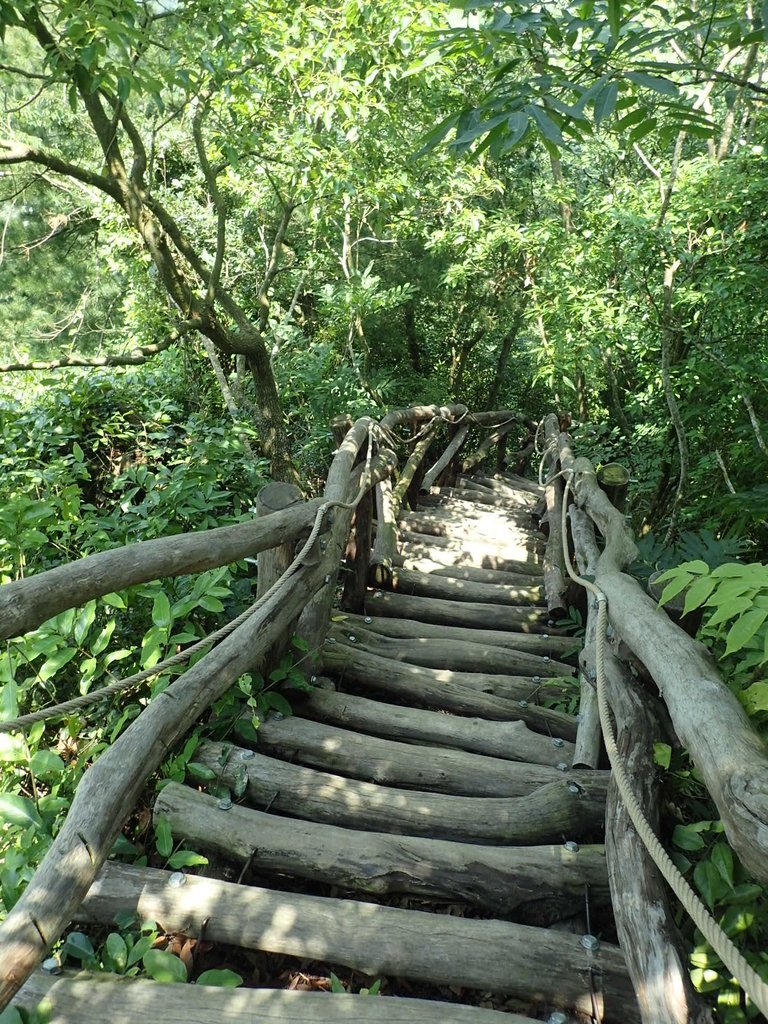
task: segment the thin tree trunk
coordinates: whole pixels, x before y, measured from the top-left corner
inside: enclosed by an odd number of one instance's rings
[[[515,315],[512,325],[504,337],[499,353],[494,377],[486,403],[489,411],[497,407],[499,396],[506,371],[512,347],[517,338],[524,314],[520,309]]]

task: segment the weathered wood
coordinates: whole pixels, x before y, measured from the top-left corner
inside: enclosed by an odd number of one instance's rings
[[[460,450],[466,439],[470,426],[467,422],[459,427],[443,453],[430,469],[426,472],[421,485],[422,490],[428,490],[437,479],[442,472],[450,463],[456,453]]]
[[[721,816],[728,840],[744,865],[763,882],[768,881],[768,747],[755,732],[742,706],[724,683],[707,648],[684,633],[650,599],[635,580],[619,571],[638,553],[624,519],[598,487],[593,468],[586,458],[573,460],[567,435],[561,435],[560,450],[564,469],[569,456],[574,473],[577,500],[595,522],[605,538],[605,548],[599,560],[596,582],[607,597],[610,623],[651,674],[667,705],[675,732],[687,748]]]
[[[602,734],[599,717],[596,686],[596,641],[598,606],[597,599],[591,591],[586,591],[587,615],[582,650],[579,656],[580,682],[579,721],[573,767],[594,768],[598,767],[602,746]],[[594,577],[600,555],[595,536],[594,525],[585,512],[574,504],[570,506],[569,515],[577,567],[582,576]]]
[[[353,425],[353,417],[349,414],[342,414],[332,418],[330,422],[330,426],[337,449],[342,445],[348,431]]]
[[[493,447],[503,438],[512,431],[518,429],[520,420],[516,417],[512,422],[502,423],[484,439],[475,452],[465,457],[462,463],[462,468],[465,473],[482,462],[488,455]]]
[[[0,587],[0,639],[21,635],[62,611],[121,588],[161,578],[200,572],[221,565],[226,565],[295,539],[311,528],[321,502],[314,500],[251,522],[146,541],[95,554]]]
[[[293,715],[280,720],[273,716],[262,722],[257,733],[257,748],[263,753],[305,766],[387,786],[428,790],[466,796],[495,796],[510,797],[526,795],[542,785],[561,780],[563,775],[556,768],[494,758],[458,750],[400,742],[339,728]],[[584,772],[571,772],[568,780],[583,782]]]
[[[576,719],[561,712],[536,706],[533,702],[540,691],[549,689],[547,682],[527,677],[457,673],[391,661],[358,649],[337,644],[325,645],[320,656],[324,672],[339,675],[345,685],[351,684],[368,692],[384,693],[460,714],[481,714],[490,718],[525,721],[534,731],[545,732],[570,740],[576,737]]]
[[[403,530],[401,534],[400,550],[405,557],[426,557],[446,565],[472,565],[483,568],[494,568],[506,571],[527,572],[526,566],[540,563],[543,547],[532,535],[523,533],[507,538],[503,544],[473,539],[434,537]]]
[[[607,785],[602,776],[580,786],[578,794],[570,791],[567,779],[545,785],[523,797],[472,797],[399,789],[363,782],[291,764],[255,753],[247,761],[241,758],[242,749],[207,740],[198,747],[195,760],[217,772],[217,782],[235,790],[245,781],[244,795],[259,809],[264,808],[352,829],[378,831],[474,843],[531,845],[557,841],[563,835],[593,835],[603,827]]]
[[[509,572],[500,570],[478,568],[469,566],[442,566],[438,563],[428,570],[433,575],[474,582],[515,586],[541,586],[542,576],[541,567],[534,563],[526,563],[526,573]]]
[[[458,1004],[407,998],[367,998],[361,995],[245,988],[235,990],[214,986],[161,985],[153,981],[127,978],[105,973],[89,974],[81,972],[74,976],[50,977],[40,973],[33,975],[13,1003],[32,1011],[42,1000],[50,1009],[49,1024],[131,1024],[141,1020],[149,1021],[156,1018],[161,1000],[163,1024],[330,1024],[537,1024],[531,1018]]]
[[[505,605],[541,605],[543,598],[543,589],[537,586],[512,586],[498,583],[490,584],[459,580],[450,577],[436,576],[403,568],[395,570],[393,584],[397,592],[414,595],[464,602],[469,601]]]
[[[362,612],[368,583],[369,567],[371,553],[372,531],[373,491],[368,491],[359,502],[355,511],[352,529],[345,553],[346,572],[344,578],[342,604],[343,609],[355,612]]]
[[[422,437],[417,442],[404,466],[396,485],[393,489],[393,503],[394,515],[398,514],[406,494],[423,462],[423,460],[437,433],[439,422],[438,420],[427,429]]]
[[[606,850],[617,930],[637,996],[644,1024],[711,1024],[713,1016],[691,984],[688,969],[688,950],[675,925],[667,886],[637,835],[613,778],[610,785],[606,818]],[[661,725],[648,695],[637,686],[626,668],[608,648],[605,657],[607,693],[616,724],[617,744],[635,796],[652,828],[658,833],[662,799],[653,757],[654,742],[661,733]]]
[[[548,526],[548,535],[544,560],[544,587],[546,594],[546,603],[551,617],[557,619],[564,617],[567,613],[565,572],[563,562],[563,549],[562,510],[564,486],[559,470],[557,443],[559,432],[559,421],[553,413],[545,417],[545,433],[547,448],[550,453],[550,466],[545,490],[546,513]]]
[[[82,777],[66,819],[24,893],[0,926],[0,1008],[7,1004],[66,926],[112,847],[124,821],[133,808],[149,776],[167,755],[169,749],[201,715],[241,674],[258,666],[276,636],[293,621],[308,596],[322,586],[330,567],[327,556],[308,566],[302,566],[290,577],[291,585],[275,588],[255,613],[210,652],[155,698]]]
[[[375,492],[376,508],[376,534],[374,546],[369,565],[369,581],[371,585],[389,588],[392,582],[392,563],[398,548],[399,532],[392,497],[392,481],[388,479],[378,484]]]
[[[496,476],[491,476],[475,473],[471,478],[496,493],[529,508],[536,507],[536,497],[531,491],[517,487]]]
[[[363,628],[400,639],[418,639],[423,638],[457,640],[522,651],[565,661],[575,659],[574,651],[579,642],[572,637],[562,635],[517,633],[499,630],[449,627],[404,618],[347,616],[344,624],[352,629]]]
[[[437,744],[505,759],[566,768],[573,756],[573,745],[565,741],[557,747],[550,738],[531,731],[523,721],[501,721],[469,716],[459,716],[391,704],[358,696],[319,689],[312,693],[294,700],[294,707],[301,715],[347,728],[403,740],[412,743]]]
[[[512,513],[516,511],[520,517],[532,521],[531,513],[524,510],[515,510],[510,507],[509,499],[503,496],[488,491],[463,487],[444,487],[439,490],[439,494],[450,498],[453,500],[471,505],[488,506]]]
[[[505,510],[498,516],[491,515],[481,516],[461,513],[458,517],[455,510],[450,508],[434,509],[417,512],[400,512],[399,522],[401,526],[411,532],[425,534],[429,536],[472,537],[480,533],[487,533],[490,527],[494,534],[502,537],[506,528],[527,530],[530,523],[530,515]]]
[[[516,488],[530,492],[538,498],[544,496],[544,487],[535,482],[530,480],[525,477],[507,470],[500,473],[495,474],[496,477]]]
[[[630,477],[628,471],[621,465],[617,463],[609,463],[601,466],[597,472],[597,481],[599,486],[607,495],[612,504],[621,512],[625,512],[626,499]]]
[[[365,650],[396,662],[402,661],[435,669],[450,669],[455,673],[495,673],[516,676],[537,676],[544,680],[554,677],[573,677],[573,667],[554,660],[550,657],[448,637],[401,639],[387,637],[359,622],[355,626],[345,623],[332,627],[329,636],[343,643],[350,643]],[[561,695],[561,688],[554,688],[545,696]],[[539,691],[542,697],[545,691]]]
[[[289,541],[280,545],[261,551],[258,556],[257,599],[261,599],[274,585],[293,563],[296,545],[295,541]],[[281,512],[302,502],[303,498],[301,490],[295,484],[279,482],[271,482],[261,489],[256,498],[256,511],[259,518]],[[275,636],[267,661],[266,669],[270,670],[287,645],[292,631],[293,623],[289,623],[281,633]]]
[[[509,992],[538,1005],[547,1001],[582,1009],[591,1006],[590,992],[582,979],[590,965],[601,970],[603,993],[596,998],[604,1021],[638,1022],[637,1006],[620,949],[605,942],[591,960],[577,936],[498,921],[478,920],[265,890],[188,875],[185,886],[169,888],[165,871],[111,864],[90,892],[86,906],[90,915],[107,924],[125,906],[135,909],[139,916],[161,922],[168,932],[185,931],[197,936],[207,917],[206,934],[211,941],[249,948],[296,954],[315,959],[333,959],[371,976],[392,975],[483,990]]]
[[[412,619],[444,625],[497,629],[544,633],[550,630],[546,611],[535,608],[523,608],[472,602],[459,602],[376,591],[365,601],[367,614]]]
[[[689,752],[722,818],[728,840],[743,864],[761,881],[768,882],[768,748],[754,730],[743,708],[722,679],[713,658],[702,644],[689,637],[667,617],[645,593],[635,580],[624,574],[598,572],[597,582],[607,597],[611,624],[634,654],[643,662],[655,681],[667,705],[675,732]]]

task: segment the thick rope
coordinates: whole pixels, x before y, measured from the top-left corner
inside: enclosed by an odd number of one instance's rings
[[[190,647],[148,669],[114,682],[85,695],[0,723],[0,733],[6,733],[26,728],[40,721],[46,721],[87,707],[120,692],[138,685],[147,679],[158,675],[170,668],[187,663],[195,653],[220,642],[246,621],[287,585],[291,578],[303,564],[306,557],[316,542],[326,513],[332,508],[355,509],[369,485],[371,464],[373,424],[369,428],[368,447],[365,470],[362,476],[358,493],[351,502],[327,501],[319,507],[309,536],[294,560],[269,591],[242,613],[218,630],[197,642]]]
[[[768,985],[751,966],[717,923],[673,862],[656,835],[644,814],[634,793],[617,745],[605,686],[605,648],[607,640],[608,611],[606,594],[592,582],[579,576],[573,568],[567,541],[567,509],[573,471],[560,471],[571,473],[566,481],[562,507],[563,549],[566,568],[572,580],[593,594],[598,603],[596,659],[596,680],[599,716],[606,749],[619,792],[637,833],[657,867],[701,932],[753,1003],[768,1017]]]

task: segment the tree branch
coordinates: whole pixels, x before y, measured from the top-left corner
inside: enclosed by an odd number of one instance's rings
[[[678,443],[680,467],[678,484],[672,508],[670,522],[665,539],[665,545],[669,543],[674,532],[679,504],[687,484],[689,465],[689,456],[687,440],[680,410],[671,383],[672,300],[674,276],[680,265],[680,261],[676,260],[665,268],[663,282],[663,319],[661,336],[662,356],[662,380],[665,396]]]
[[[208,159],[202,134],[202,122],[206,108],[206,104],[198,104],[192,120],[193,137],[207,189],[217,217],[216,248],[213,266],[209,275],[206,293],[206,306],[212,307],[218,291],[222,268],[226,243],[226,213],[217,182],[217,176]]]
[[[73,367],[106,367],[136,365],[141,365],[151,357],[170,347],[190,331],[200,329],[202,325],[200,320],[195,319],[182,322],[161,341],[154,344],[138,347],[126,353],[95,357],[86,357],[72,356],[47,362],[35,361],[0,364],[0,372],[41,371]]]
[[[23,163],[33,163],[44,167],[51,171],[74,179],[99,190],[121,203],[121,194],[116,182],[104,175],[94,172],[65,160],[53,154],[7,139],[0,139],[0,165],[7,165]]]

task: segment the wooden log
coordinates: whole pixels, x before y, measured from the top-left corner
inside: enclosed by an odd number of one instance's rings
[[[435,563],[434,567],[427,570],[433,575],[474,582],[515,586],[541,586],[542,578],[541,567],[533,563],[526,563],[527,573],[506,572],[502,570],[486,569],[467,566],[445,566]]]
[[[373,500],[373,491],[368,491],[360,501],[355,511],[352,529],[345,553],[346,571],[341,605],[343,609],[359,613],[363,610],[368,581],[371,551]]]
[[[367,614],[412,619],[444,625],[544,633],[550,629],[546,611],[530,608],[521,608],[472,602],[459,602],[376,591],[365,601]]]
[[[467,422],[459,427],[443,453],[430,469],[426,472],[421,485],[422,490],[428,490],[438,478],[441,473],[450,463],[456,453],[460,450],[466,439],[470,426]]]
[[[330,426],[337,449],[341,447],[348,432],[353,425],[353,417],[349,414],[342,414],[332,418],[330,422]]]
[[[409,531],[434,536],[470,537],[491,531],[503,541],[505,529],[509,528],[526,530],[530,522],[530,517],[525,514],[525,518],[512,512],[504,511],[503,516],[457,515],[449,509],[423,511],[418,513],[406,512],[400,514],[399,520],[402,527]]]
[[[4,1007],[62,932],[110,852],[126,817],[131,812],[147,780],[174,744],[200,716],[244,672],[257,669],[275,637],[293,621],[308,597],[323,585],[330,566],[327,555],[314,564],[301,566],[290,578],[290,585],[275,588],[255,613],[146,706],[140,715],[82,776],[64,823],[23,894],[0,926],[0,1008]]]
[[[516,419],[511,422],[502,423],[484,439],[475,452],[465,457],[462,463],[462,468],[465,473],[481,463],[485,460],[493,447],[496,444],[510,432],[519,428],[519,421]]]
[[[262,722],[258,729],[257,748],[263,753],[312,768],[396,788],[418,789],[467,796],[493,796],[510,797],[526,795],[540,786],[563,779],[557,768],[488,757],[460,750],[412,744],[376,737],[294,716],[279,720],[273,716]],[[571,772],[568,779],[581,784],[585,773]]]
[[[450,627],[393,617],[359,617],[350,615],[345,618],[345,625],[353,630],[363,628],[388,636],[406,640],[423,638],[457,640],[514,650],[524,651],[564,661],[572,659],[574,649],[579,644],[574,638],[562,635],[513,633],[508,631]]]
[[[158,1011],[158,1000],[162,1000],[162,1024],[277,1024],[442,1024],[537,1024],[531,1018],[458,1004],[411,998],[367,998],[362,995],[246,988],[234,989],[201,985],[161,985],[155,981],[127,978],[102,972],[94,974],[80,972],[74,976],[52,977],[40,973],[33,975],[13,1003],[32,1012],[40,1002],[50,1009],[49,1024],[134,1024],[139,1020],[154,1020]]]
[[[473,505],[489,506],[510,512],[516,511],[510,507],[509,499],[491,492],[477,489],[444,487],[440,489],[439,493],[456,501]],[[519,516],[531,522],[531,514],[524,510],[518,510]]]
[[[553,413],[545,417],[545,435],[548,449],[552,454],[549,472],[545,490],[546,512],[548,527],[548,536],[544,561],[544,586],[547,606],[551,617],[557,619],[564,617],[567,613],[565,572],[563,562],[563,549],[562,510],[564,486],[559,470],[559,462],[557,454],[557,442],[559,434],[559,421]]]
[[[496,477],[518,489],[525,490],[533,494],[538,498],[544,496],[544,487],[535,482],[528,479],[520,474],[504,471],[496,475]]]
[[[573,754],[573,745],[565,741],[557,747],[550,738],[533,732],[521,721],[494,721],[483,718],[458,716],[390,704],[362,697],[319,689],[294,701],[295,711],[306,717],[373,734],[391,737],[413,743],[436,744],[505,759],[554,766],[565,771]]]
[[[629,482],[629,472],[621,465],[617,463],[609,463],[601,466],[597,473],[597,483],[606,494],[613,505],[621,512],[625,511],[627,493]]]
[[[596,640],[598,605],[597,599],[591,592],[586,591],[587,615],[582,650],[579,656],[580,683],[579,721],[573,767],[597,768],[602,748],[602,734],[599,717],[596,686]],[[571,505],[569,515],[578,571],[583,576],[594,577],[600,555],[595,536],[594,525],[587,515],[575,505]]]
[[[522,444],[521,448],[506,457],[504,466],[498,467],[497,472],[509,471],[518,475],[523,474],[526,467],[535,449],[535,445],[534,438],[531,436],[527,442]]]
[[[471,843],[532,845],[558,841],[562,835],[575,836],[594,835],[602,829],[607,787],[603,778],[581,786],[575,795],[569,788],[572,784],[564,778],[520,797],[468,797],[400,789],[362,782],[284,762],[258,753],[243,761],[240,748],[207,741],[198,746],[195,760],[217,772],[217,783],[233,790],[245,781],[244,796],[259,809],[267,808],[297,817],[357,830],[377,831]]]
[[[541,562],[543,548],[538,538],[525,531],[509,530],[503,544],[481,540],[444,537],[433,537],[404,530],[401,534],[400,550],[405,556],[430,558],[448,565],[461,565],[468,564],[486,568],[496,568],[505,571],[527,571],[524,566]]]
[[[605,537],[606,545],[599,561],[596,582],[607,597],[611,625],[650,672],[667,705],[675,732],[688,750],[722,818],[728,840],[745,867],[763,882],[768,881],[768,748],[754,730],[743,708],[723,681],[711,656],[703,645],[689,637],[663,613],[632,578],[618,571],[638,553],[622,517],[598,486],[589,460],[577,459],[573,463],[577,501],[586,510]],[[561,435],[561,460],[569,440]]]
[[[206,935],[213,942],[284,953],[300,950],[303,957],[333,959],[371,976],[390,975],[482,990],[508,992],[539,1006],[546,1000],[584,1010],[592,1005],[589,989],[582,981],[590,966],[601,971],[602,991],[596,998],[603,1021],[638,1022],[637,1006],[620,949],[605,942],[592,957],[580,944],[578,936],[499,921],[476,920],[429,913],[245,887],[208,878],[188,876],[185,886],[171,888],[165,871],[111,864],[88,896],[88,914],[103,923],[111,923],[122,907],[134,909],[140,918],[160,921],[167,931],[197,935],[207,917]]]
[[[487,584],[428,574],[403,568],[395,570],[393,586],[397,592],[419,596],[466,602],[482,602],[501,605],[541,605],[543,598],[543,588],[536,586],[512,586],[504,584]]]
[[[688,968],[689,951],[675,924],[667,886],[639,839],[613,778],[610,783],[606,820],[606,846],[615,920],[621,946],[624,950],[644,1024],[712,1024],[712,1014],[691,984]],[[619,752],[632,784],[632,790],[653,830],[658,834],[662,798],[653,756],[655,740],[662,734],[661,725],[648,694],[637,686],[625,666],[607,648],[605,658],[607,694],[616,723],[616,735]]]
[[[294,560],[296,542],[289,541],[280,545],[260,552],[258,556],[257,599],[261,599],[275,584],[286,571]],[[269,516],[301,503],[303,499],[302,492],[294,483],[271,482],[262,488],[256,498],[256,512],[259,517]],[[265,667],[266,671],[270,670],[287,647],[294,623],[289,623],[281,633],[275,636]]]
[[[468,413],[467,406],[458,403],[447,406],[428,405],[424,406],[414,406],[390,411],[381,421],[380,426],[385,431],[392,431],[401,426],[409,425],[414,426],[419,423],[437,418],[449,423],[454,421],[463,419]]]
[[[314,500],[251,522],[209,530],[175,535],[130,545],[92,555],[0,587],[0,640],[21,635],[62,611],[115,590],[156,579],[200,572],[221,565],[226,565],[296,539],[312,527],[321,501]]]
[[[355,688],[369,692],[382,693],[460,714],[482,714],[490,718],[524,721],[533,730],[571,740],[576,737],[576,719],[561,712],[536,706],[533,702],[540,691],[547,688],[547,682],[525,677],[455,673],[390,661],[364,651],[336,644],[322,649],[322,665],[325,672],[339,675],[345,685],[354,684]]]
[[[428,428],[415,445],[412,452],[404,466],[396,485],[393,489],[393,506],[394,514],[397,515],[408,491],[422,465],[424,458],[436,435],[439,424],[439,420]]]
[[[375,492],[376,508],[376,536],[373,550],[369,564],[369,584],[390,588],[392,583],[392,568],[393,560],[398,548],[399,532],[392,499],[392,481],[388,479],[378,484]]]
[[[495,493],[526,506],[528,508],[534,508],[536,504],[536,498],[530,491],[512,485],[497,476],[488,476],[483,474],[475,473],[471,478]]]
[[[573,677],[573,667],[541,655],[447,637],[398,639],[387,637],[359,623],[355,626],[345,623],[332,627],[329,636],[342,643],[350,644],[396,662],[406,662],[434,669],[449,669],[456,673],[473,673],[478,681],[493,672],[507,676],[537,676],[544,680],[555,677]],[[562,687],[554,687],[549,693],[544,686],[538,696],[561,696]]]

